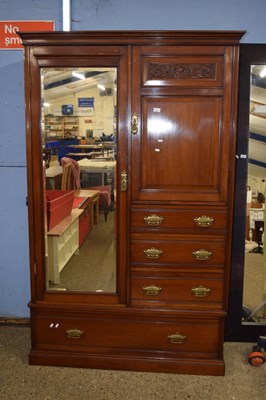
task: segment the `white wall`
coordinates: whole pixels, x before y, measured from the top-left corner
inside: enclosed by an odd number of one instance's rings
[[[50,101],[50,107],[45,111],[51,114],[61,115],[61,106],[64,104],[73,104],[74,111],[74,115],[77,115],[78,109],[78,97],[94,97],[94,108],[93,115],[86,117],[79,117],[79,127],[78,136],[86,136],[86,130],[92,130],[101,136],[103,132],[108,135],[114,133],[113,121],[114,111],[114,96],[99,96],[99,90],[96,86],[96,88],[92,88],[87,91],[81,91],[76,94],[71,95],[61,98],[56,101]],[[88,121],[92,121],[89,124]]]

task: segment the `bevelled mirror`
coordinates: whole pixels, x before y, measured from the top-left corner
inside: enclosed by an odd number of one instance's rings
[[[45,242],[46,291],[77,291],[97,293],[115,293],[117,279],[116,254],[116,159],[117,93],[117,67],[112,67],[44,67],[40,69],[41,77],[42,118],[41,125],[44,173]]]
[[[265,334],[266,316],[266,262],[264,229],[265,223],[266,159],[266,45],[240,45],[240,52],[239,108],[237,149],[236,160],[236,182],[233,241],[229,313],[227,321],[227,339],[238,340],[257,341],[259,335]]]

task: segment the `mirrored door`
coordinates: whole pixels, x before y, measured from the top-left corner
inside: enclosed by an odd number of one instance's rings
[[[266,64],[252,64],[250,68],[250,107],[249,120],[248,163],[247,198],[246,221],[245,255],[244,270],[243,301],[243,313],[242,324],[253,323],[266,324],[266,273],[265,244],[264,225],[265,227],[265,203],[266,159]]]
[[[227,339],[232,340],[238,340],[257,341],[259,334],[265,334],[266,316],[266,269],[264,229],[265,223],[265,192],[266,170],[266,45],[240,45],[239,115],[238,124],[238,134],[236,160],[236,182],[232,262],[230,292],[229,314],[227,321]]]
[[[127,225],[128,191],[121,183],[128,170],[128,145],[126,120],[128,99],[127,78],[127,47],[88,47],[81,53],[79,47],[71,46],[67,48],[50,47],[43,52],[43,48],[32,54],[33,65],[30,71],[26,71],[32,89],[26,102],[31,105],[31,125],[28,131],[28,160],[30,160],[28,171],[29,186],[32,187],[29,208],[34,215],[32,219],[34,235],[34,263],[38,279],[32,288],[37,298],[61,299],[65,302],[100,303],[124,303],[126,296],[127,258]]]
[[[42,139],[45,170],[45,188],[44,192],[46,273],[46,290],[85,291],[99,293],[116,293],[116,189],[117,119],[117,68],[107,67],[57,67],[57,68],[41,68],[42,128]]]

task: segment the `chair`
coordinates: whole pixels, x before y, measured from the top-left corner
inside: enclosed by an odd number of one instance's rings
[[[80,168],[78,163],[76,160],[66,157],[61,158],[61,163],[63,170],[62,184],[61,189],[64,190],[74,189],[75,190],[81,189],[80,180]],[[83,189],[95,190],[99,191],[99,204],[100,210],[102,210],[105,218],[105,222],[107,221],[107,217],[110,209],[111,201],[111,188],[110,184],[105,186],[98,186],[94,187],[82,188]]]
[[[48,168],[50,167],[51,155],[51,150],[50,148],[46,148],[44,149],[43,150],[43,160],[45,161],[45,165],[47,169]]]
[[[107,217],[110,210],[111,200],[111,186],[109,185],[105,185],[107,186],[103,186],[89,187],[90,190],[96,190],[100,192],[99,199],[99,204],[100,210],[103,210],[105,219],[105,223],[107,221]]]

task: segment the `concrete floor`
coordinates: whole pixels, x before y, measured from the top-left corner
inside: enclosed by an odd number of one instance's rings
[[[55,367],[29,366],[27,359],[30,347],[30,330],[28,326],[18,326],[0,325],[0,400],[7,400],[99,400],[176,400],[261,400],[266,399],[266,364],[259,367],[253,367],[247,361],[247,356],[253,346],[248,343],[225,343],[225,351],[226,373],[224,377],[216,377],[151,373],[146,373],[119,371],[63,368]]]

